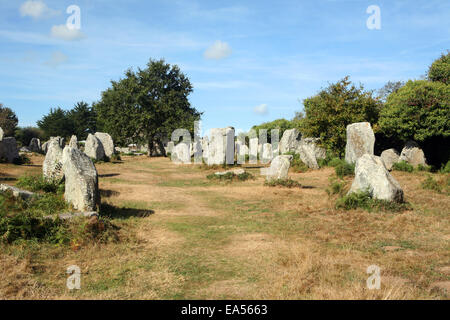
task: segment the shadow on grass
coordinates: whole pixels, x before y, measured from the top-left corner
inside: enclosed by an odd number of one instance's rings
[[[100,193],[101,197],[105,197],[107,198],[113,196],[117,196],[121,193],[120,192],[112,190],[108,190],[100,189]]]
[[[110,177],[118,176],[121,174],[116,173],[112,173],[110,174],[99,174],[98,176],[99,178],[103,178]]]
[[[100,207],[100,215],[113,219],[126,219],[132,217],[147,217],[155,213],[155,210],[143,209],[128,208],[122,207],[117,207],[107,203],[102,203]]]

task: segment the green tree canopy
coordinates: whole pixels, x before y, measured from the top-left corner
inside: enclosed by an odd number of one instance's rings
[[[15,132],[15,136],[17,141],[23,146],[28,146],[32,138],[36,138],[43,139],[44,135],[43,131],[41,129],[34,127],[18,127]]]
[[[102,93],[102,98],[98,103],[94,104],[94,108],[98,115],[98,125],[105,131],[111,134],[118,143],[141,142],[147,142],[151,148],[154,141],[158,141],[160,137],[170,137],[173,131],[178,128],[184,128],[193,132],[194,121],[200,119],[201,113],[191,106],[187,96],[194,90],[189,80],[180,70],[178,66],[168,64],[163,60],[150,60],[145,69],[138,68],[136,72],[130,69],[125,72],[125,77],[118,81],[111,81],[112,86]]]
[[[92,134],[96,132],[96,118],[97,116],[95,110],[91,107],[85,102],[81,101],[76,104],[73,109],[69,111],[67,115],[70,120],[73,124],[74,133],[78,139],[82,140],[86,139],[88,134],[92,132]]]
[[[68,137],[72,135],[74,131],[74,126],[72,121],[68,115],[70,113],[58,107],[54,109],[50,109],[50,112],[37,122],[38,127],[44,132],[44,138],[47,139],[51,136],[57,136]]]
[[[394,137],[406,141],[410,139],[421,142],[434,136],[450,137],[450,86],[440,82],[432,82],[424,80],[411,81],[411,80],[396,92],[392,93],[388,98],[385,106],[380,114],[379,126],[382,132],[388,137]]]
[[[372,97],[373,91],[364,91],[363,85],[356,86],[350,82],[348,76],[320,91],[318,94],[303,101],[306,117],[301,121],[300,126],[301,131],[304,136],[321,138],[322,144],[329,150],[339,155],[343,155],[345,149],[346,139],[346,128],[348,124],[358,122],[367,121],[374,125],[377,121],[380,108],[382,104],[379,100]]]
[[[428,79],[431,81],[436,81],[444,83],[448,85],[450,84],[450,52],[446,52],[448,53],[446,55],[442,54],[441,57],[434,61],[430,67],[429,66],[428,75]]]
[[[18,124],[18,119],[16,115],[10,108],[6,107],[5,107],[0,102],[0,126],[4,132],[5,137],[6,136],[13,136],[15,132],[15,130]]]

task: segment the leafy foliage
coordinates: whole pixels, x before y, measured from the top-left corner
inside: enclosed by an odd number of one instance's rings
[[[428,79],[431,81],[436,81],[441,82],[445,84],[450,85],[450,51],[448,51],[446,55],[442,54],[441,57],[433,62],[428,71]]]
[[[342,209],[349,210],[354,209],[361,208],[370,212],[373,211],[388,211],[397,212],[406,210],[409,207],[404,203],[400,203],[392,202],[384,200],[376,199],[372,198],[369,192],[353,192],[338,199],[336,203],[336,209]]]
[[[41,175],[25,175],[18,178],[17,186],[33,192],[43,191],[49,193],[57,193],[62,194],[64,190],[64,184],[46,179]]]
[[[104,130],[112,135],[113,139],[119,143],[126,143],[130,141],[148,143],[151,149],[154,141],[160,137],[170,137],[173,131],[178,128],[185,128],[193,132],[194,120],[200,120],[201,113],[191,106],[188,100],[188,95],[194,91],[189,80],[176,65],[171,66],[162,60],[156,61],[150,60],[145,69],[138,68],[136,72],[130,69],[125,72],[125,77],[118,81],[111,81],[111,87],[102,93],[102,99],[93,106],[98,115],[98,123]]]
[[[6,136],[13,136],[15,132],[15,130],[18,124],[18,119],[16,115],[10,108],[6,107],[5,107],[0,102],[0,126],[4,132],[5,137]]]
[[[276,119],[276,120],[269,122],[261,123],[263,124],[253,126],[252,129],[255,130],[257,137],[259,137],[259,130],[264,129],[268,130],[267,131],[267,142],[271,144],[271,130],[279,129],[279,140],[282,137],[285,130],[292,129],[296,127],[296,123],[295,121],[291,121],[284,119]]]
[[[85,140],[90,132],[92,134],[96,133],[97,121],[97,116],[95,110],[91,107],[85,102],[81,101],[76,104],[67,114],[68,119],[72,122],[73,126],[73,134],[75,134],[79,140]]]
[[[403,160],[395,163],[394,163],[392,168],[393,170],[409,172],[413,172],[414,168],[412,165]]]
[[[34,127],[23,127],[25,128],[18,127],[15,131],[15,137],[18,142],[23,146],[28,146],[33,137],[34,138],[43,139],[44,137],[44,133],[41,129]]]
[[[385,105],[380,114],[379,126],[387,137],[396,137],[404,141],[411,140],[422,142],[429,138],[438,136],[445,137],[450,137],[450,104],[450,86],[444,84],[439,82],[431,82],[424,80],[410,81],[401,88],[389,96]]]
[[[358,88],[349,81],[349,77],[346,77],[336,83],[330,85],[321,91],[315,96],[308,98],[303,101],[304,107],[306,114],[306,118],[301,121],[301,131],[305,136],[314,137],[319,137],[326,148],[337,154],[342,156],[345,150],[346,138],[346,126],[355,122],[367,121],[373,124],[377,122],[379,111],[381,107],[381,102],[373,97],[371,91],[366,92],[361,84]]]
[[[48,140],[50,136],[56,136],[69,137],[74,131],[74,125],[72,121],[68,115],[69,113],[59,107],[54,109],[52,108],[48,114],[43,116],[43,118],[37,122],[38,127],[44,132],[44,138]]]

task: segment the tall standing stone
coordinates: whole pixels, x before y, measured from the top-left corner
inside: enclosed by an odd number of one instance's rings
[[[265,163],[270,163],[273,157],[272,145],[270,143],[266,143],[262,145],[262,163],[267,164]]]
[[[225,144],[226,162],[226,164],[234,164],[235,146],[235,129],[232,127],[228,127],[226,128],[225,129],[225,140],[224,138]]]
[[[258,149],[258,138],[254,137],[256,138],[250,138],[249,141],[249,163],[257,163]]]
[[[96,132],[95,135],[101,142],[102,143],[105,155],[109,158],[113,155],[115,150],[114,147],[114,143],[112,137],[107,133],[100,132]]]
[[[326,150],[323,148],[318,146],[319,138],[302,138],[299,143],[296,153],[299,154],[301,160],[310,168],[315,169],[319,169],[318,160],[326,158]]]
[[[72,135],[70,140],[69,143],[69,147],[74,148],[78,148],[78,142],[77,137],[76,135]]]
[[[4,136],[4,132],[2,128],[0,126],[0,142],[2,140]]]
[[[91,159],[83,152],[76,148],[72,148],[68,146],[64,149],[62,157],[63,169],[65,180],[65,191],[64,196],[66,201],[70,203],[76,210],[83,211],[95,211],[100,203],[100,196],[98,186],[98,176],[97,171]]]
[[[361,122],[359,123],[354,123],[347,126],[346,130],[347,140],[345,152],[345,160],[349,163],[355,163],[358,158],[365,154],[373,155],[374,153],[375,136],[369,122]]]
[[[17,147],[17,143],[14,137],[3,137],[3,138],[0,142],[0,159],[7,162],[7,163],[11,163],[15,161],[14,160],[19,158],[18,148]]]
[[[381,158],[373,155],[365,154],[357,159],[355,167],[355,177],[351,187],[348,193],[359,192],[369,192],[372,197],[377,199],[398,202],[403,202],[403,191],[398,183],[387,170]]]
[[[225,132],[224,129],[218,128],[214,128],[210,130],[211,136],[209,143],[209,152],[207,162],[208,165],[220,165],[225,163],[225,156],[226,158],[225,149],[225,145],[224,136]]]
[[[282,154],[296,150],[298,146],[300,133],[298,130],[294,128],[294,129],[285,130],[281,139],[279,143],[279,152]]]
[[[84,152],[87,155],[91,158],[97,160],[103,160],[105,157],[105,152],[102,143],[95,135],[89,134],[86,140]]]
[[[59,144],[59,141],[56,139],[51,139],[48,143],[48,148],[43,164],[43,174],[44,178],[48,180],[61,181],[64,175],[62,169],[62,157],[63,151]]]
[[[426,165],[426,159],[423,151],[415,141],[408,141],[403,148],[399,158],[399,161],[405,161],[415,167],[415,166],[422,165]]]

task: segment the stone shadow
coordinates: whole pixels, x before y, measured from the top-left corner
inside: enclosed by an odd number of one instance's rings
[[[131,217],[140,217],[142,218],[147,217],[155,213],[155,211],[150,209],[137,209],[133,208],[119,207],[106,203],[102,203],[100,207],[100,215],[110,218],[119,219],[127,219]]]

